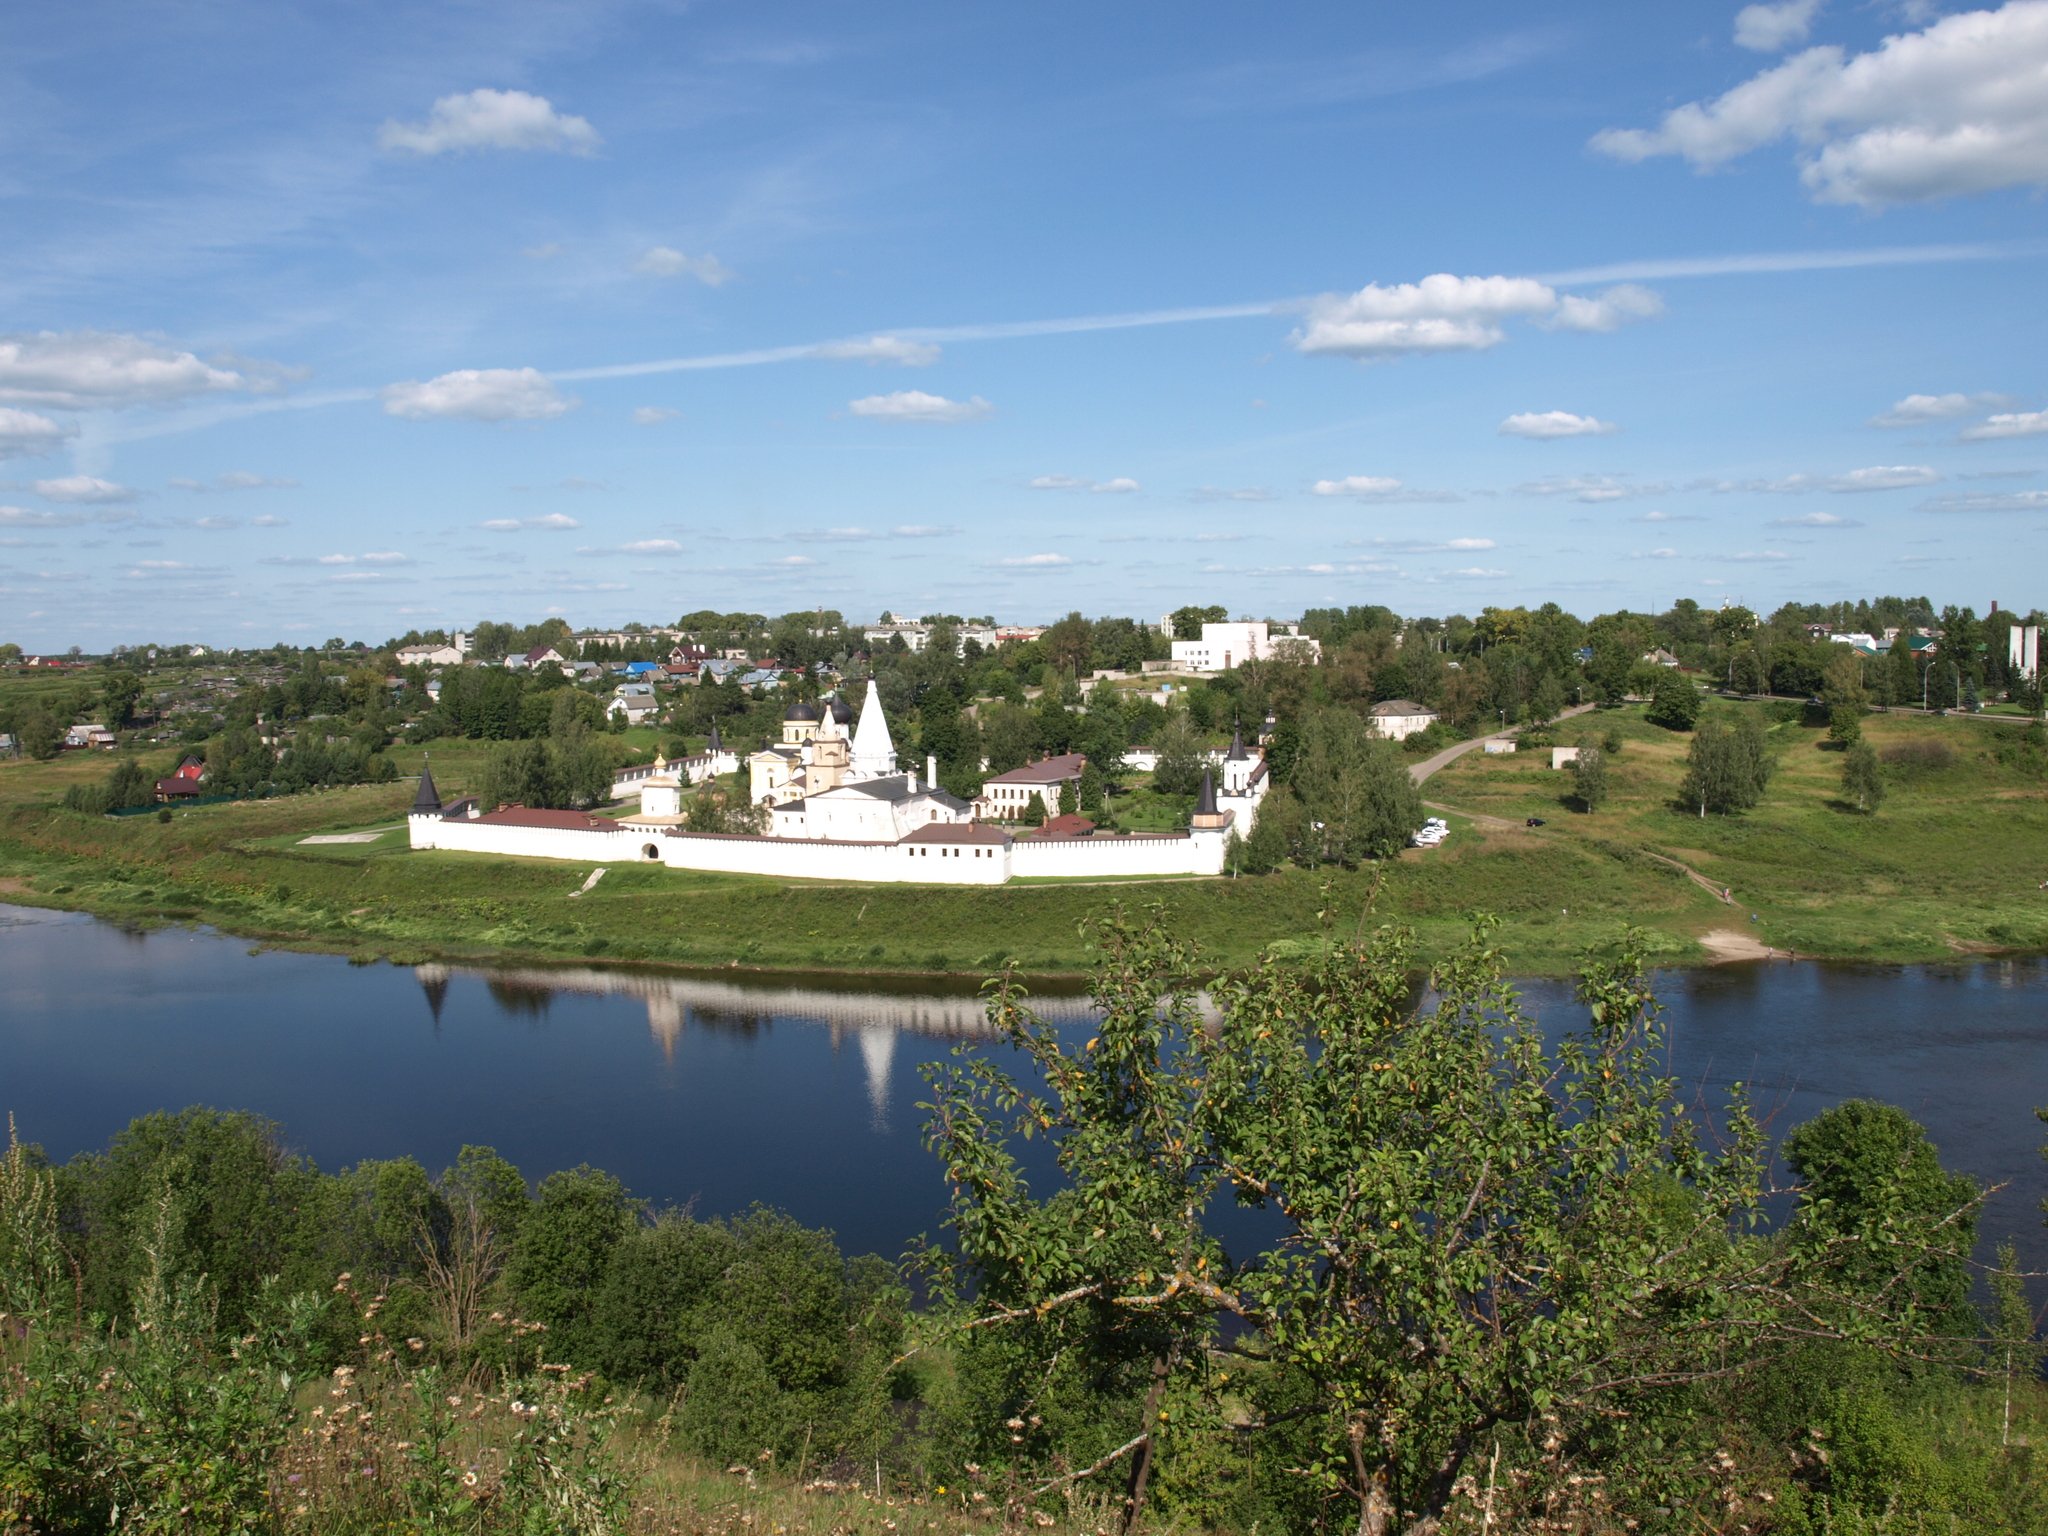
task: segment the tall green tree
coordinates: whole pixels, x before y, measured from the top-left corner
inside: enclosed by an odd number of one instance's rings
[[[112,729],[118,730],[128,725],[143,691],[143,680],[132,671],[121,669],[110,672],[101,685],[100,707],[102,723]]]
[[[1733,719],[1719,709],[1699,718],[1679,793],[1680,803],[1703,817],[1710,811],[1723,814],[1749,809],[1760,801],[1775,768],[1760,717],[1747,711]]]
[[[1674,668],[1662,668],[1656,682],[1645,717],[1652,723],[1673,731],[1692,730],[1701,713],[1702,702],[1692,681]]]
[[[1099,930],[1098,1029],[1083,1046],[1033,1014],[1013,976],[996,986],[990,1017],[1035,1070],[1020,1081],[983,1055],[926,1070],[935,1092],[927,1138],[948,1166],[956,1251],[930,1250],[921,1261],[975,1334],[1007,1333],[1026,1392],[1068,1370],[1129,1382],[1148,1364],[1154,1390],[1112,1396],[1123,1423],[1066,1450],[1064,1466],[1143,1481],[1169,1399],[1176,1446],[1206,1434],[1236,1444],[1282,1435],[1290,1475],[1355,1503],[1359,1531],[1381,1536],[1403,1512],[1433,1530],[1495,1434],[1529,1424],[1567,1444],[1659,1391],[1753,1369],[1795,1343],[1831,1338],[1909,1350],[1945,1316],[1948,1292],[1912,1279],[1965,1259],[1974,1194],[1916,1199],[1897,1179],[1879,1179],[1851,1214],[1816,1193],[1771,1242],[1753,1236],[1764,1202],[1764,1140],[1740,1098],[1708,1139],[1660,1067],[1666,1035],[1639,955],[1591,969],[1582,980],[1588,1030],[1547,1041],[1518,999],[1485,932],[1430,974],[1430,1002],[1413,1006],[1413,939],[1392,929],[1359,946],[1331,938],[1324,961],[1304,974],[1271,963],[1211,991],[1221,1018],[1199,1011],[1208,965],[1162,926],[1117,915]],[[1268,1211],[1277,1235],[1253,1253],[1229,1253],[1204,1218],[1224,1190]],[[1062,1175],[1055,1193],[1034,1193],[1010,1143],[1029,1134],[1048,1138]],[[1004,1453],[1018,1476],[1033,1472],[1034,1446],[1020,1433]]]
[[[1600,746],[1588,742],[1580,745],[1572,767],[1575,794],[1588,813],[1596,812],[1607,798],[1608,790],[1605,754]]]
[[[1875,811],[1884,798],[1886,787],[1876,751],[1866,742],[1858,741],[1848,747],[1843,760],[1841,783],[1843,795],[1854,800],[1859,810]]]
[[[1373,733],[1365,721],[1348,709],[1330,708],[1311,713],[1304,726],[1302,751],[1293,776],[1293,788],[1305,811],[1314,836],[1313,856],[1318,860],[1352,864],[1368,858],[1390,858],[1397,854],[1424,819],[1420,796],[1397,745]]]

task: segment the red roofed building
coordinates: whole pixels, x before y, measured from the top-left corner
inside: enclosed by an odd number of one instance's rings
[[[157,780],[155,786],[155,797],[160,803],[173,800],[195,798],[202,794],[201,782],[206,771],[204,762],[196,756],[187,756],[173,775]]]
[[[514,804],[478,817],[476,821],[488,825],[582,831],[611,831],[617,829],[617,823],[585,811],[569,810],[530,809]]]

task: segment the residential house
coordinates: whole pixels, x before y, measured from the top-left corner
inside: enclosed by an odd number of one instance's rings
[[[114,732],[103,726],[94,724],[72,725],[67,732],[63,745],[66,749],[91,749],[114,750],[119,742]]]
[[[976,803],[977,813],[985,817],[1013,821],[1024,817],[1032,797],[1042,800],[1047,818],[1058,815],[1062,787],[1071,783],[1077,794],[1086,759],[1083,754],[1069,753],[1049,757],[987,779]]]
[[[513,670],[528,669],[551,662],[561,667],[568,660],[551,645],[535,646],[521,656],[507,656],[504,665]]]
[[[425,644],[402,647],[396,653],[398,663],[402,666],[419,665],[442,666],[459,664],[462,660],[464,653],[452,644]]]
[[[1376,734],[1392,740],[1401,740],[1424,731],[1437,721],[1439,713],[1425,705],[1404,699],[1395,699],[1376,704],[1368,712],[1368,720]]]
[[[206,766],[198,756],[188,755],[171,776],[156,780],[154,788],[155,799],[160,803],[196,798],[203,793],[202,782],[206,774]]]
[[[643,683],[626,683],[617,688],[607,708],[607,714],[616,717],[623,717],[628,725],[635,726],[642,724],[658,713],[660,706],[651,685]]]

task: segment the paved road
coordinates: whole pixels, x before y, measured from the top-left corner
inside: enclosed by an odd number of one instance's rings
[[[1516,727],[1466,741],[1411,766],[1410,773],[1412,782],[1419,785],[1436,772],[1467,752],[1479,749],[1485,741],[1509,738],[1524,727]],[[1591,712],[1598,706],[1586,704],[1567,709],[1561,717],[1560,721]]]

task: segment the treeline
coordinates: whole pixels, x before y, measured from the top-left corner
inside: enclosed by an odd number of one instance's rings
[[[55,1167],[22,1146],[0,1163],[0,1458],[9,1518],[34,1529],[159,1529],[288,1529],[421,1528],[615,1530],[628,1500],[606,1437],[625,1419],[672,1438],[713,1467],[827,1475],[919,1498],[971,1490],[986,1513],[1044,1523],[1069,1506],[1221,1531],[1651,1529],[1780,1532],[2040,1529],[2048,1490],[2024,1443],[2043,1426],[2032,1319],[2008,1249],[1981,1314],[1970,1302],[1980,1189],[1944,1169],[1922,1130],[1896,1108],[1852,1100],[1790,1131],[1774,1152],[1737,1099],[1707,1126],[1660,1068],[1665,1037],[1638,958],[1624,954],[1585,975],[1586,1030],[1545,1040],[1505,982],[1484,930],[1416,996],[1406,935],[1331,940],[1317,965],[1217,978],[1167,930],[1115,918],[1097,928],[1099,1021],[1084,1048],[1035,1018],[1013,978],[994,988],[991,1013],[1028,1064],[1019,1077],[988,1053],[926,1068],[935,1107],[926,1133],[955,1190],[947,1238],[896,1266],[762,1208],[728,1220],[650,1209],[604,1172],[579,1166],[533,1183],[489,1148],[468,1147],[438,1175],[408,1157],[322,1172],[258,1117],[197,1109],[137,1119],[104,1149]],[[1222,1200],[1268,1208],[1262,1237],[1234,1250],[1211,1223]],[[1026,1184],[1014,1142],[1027,1128],[1057,1148],[1059,1177]]]

